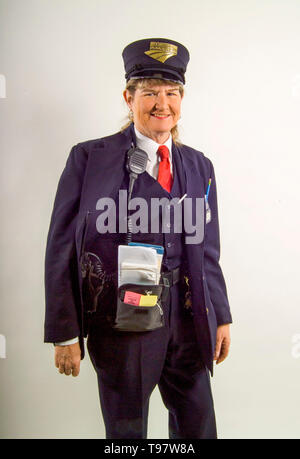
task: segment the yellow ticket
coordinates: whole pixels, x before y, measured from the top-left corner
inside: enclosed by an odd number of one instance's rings
[[[157,295],[141,295],[140,302],[139,301],[139,306],[155,306],[157,302]]]

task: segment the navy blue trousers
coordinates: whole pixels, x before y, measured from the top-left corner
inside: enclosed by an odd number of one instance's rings
[[[171,288],[169,298],[163,305],[165,326],[156,330],[145,332],[120,332],[111,328],[100,309],[92,319],[87,344],[90,357],[97,374],[99,387],[100,402],[106,430],[106,438],[111,439],[121,438],[126,439],[147,438],[147,428],[149,397],[157,384],[163,401],[169,412],[169,438],[217,439],[215,416],[209,374],[201,359],[195,335],[192,317],[179,301],[179,289],[177,284]]]

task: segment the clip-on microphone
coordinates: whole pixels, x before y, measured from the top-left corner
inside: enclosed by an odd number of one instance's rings
[[[129,149],[127,156],[127,161],[126,168],[129,173],[130,177],[128,198],[127,211],[128,209],[127,228],[127,235],[126,240],[127,244],[131,241],[132,231],[131,219],[129,215],[129,203],[131,199],[132,192],[135,181],[138,177],[138,175],[142,174],[146,170],[147,162],[149,158],[146,152],[136,147]]]

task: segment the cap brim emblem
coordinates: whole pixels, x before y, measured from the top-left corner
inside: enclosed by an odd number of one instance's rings
[[[178,47],[175,45],[159,42],[150,42],[150,47],[149,51],[145,51],[145,54],[154,59],[160,62],[164,63],[169,58],[177,55],[177,51]]]

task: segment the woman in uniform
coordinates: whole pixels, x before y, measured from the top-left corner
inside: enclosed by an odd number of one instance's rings
[[[87,347],[98,378],[100,401],[106,432],[106,438],[146,438],[149,398],[157,384],[164,403],[169,412],[169,438],[218,438],[209,372],[213,375],[213,360],[219,363],[225,359],[229,350],[229,324],[232,322],[224,278],[219,264],[220,248],[216,185],[213,164],[204,154],[179,142],[177,128],[184,93],[185,73],[189,58],[188,50],[181,44],[172,40],[153,38],[130,43],[123,51],[126,85],[123,95],[129,110],[129,122],[121,131],[110,136],[79,143],[72,148],[58,186],[48,235],[45,266],[46,305],[45,342],[55,343],[55,362],[61,374],[77,376],[84,353],[83,337],[87,337]],[[160,315],[153,316],[146,328],[122,328],[121,307],[129,314],[132,310],[121,295],[117,279],[119,247],[127,244],[120,212],[122,192],[128,192],[131,170],[129,160],[142,151],[146,156],[144,170],[140,170],[134,184],[131,197],[142,199],[146,204],[147,221],[158,225],[158,232],[150,225],[141,225],[131,236],[133,242],[143,247],[160,247],[163,253],[159,285],[155,286],[158,291]],[[186,203],[190,201],[195,207],[191,214],[196,218],[196,225],[182,224],[180,233],[175,226],[188,212],[178,215],[173,203]],[[113,231],[106,231],[98,227],[102,201],[108,200],[116,205],[107,218],[114,217]],[[158,202],[171,203],[161,207],[157,216],[150,215],[155,198]],[[132,298],[145,298],[138,287],[134,292],[123,291],[123,295],[131,294]],[[154,308],[135,308],[146,319],[145,312]],[[168,224],[162,223],[167,216]]]

